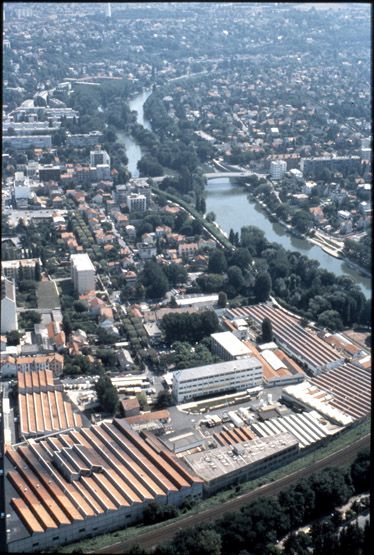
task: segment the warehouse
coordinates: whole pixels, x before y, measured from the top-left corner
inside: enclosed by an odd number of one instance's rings
[[[262,383],[262,365],[255,357],[245,358],[245,359],[213,364],[182,370],[175,371],[173,375],[173,393],[174,397],[178,403],[187,402],[192,399],[207,396],[213,394],[219,394],[230,391],[237,391],[244,390]]]
[[[371,371],[353,363],[348,363],[333,369],[325,372],[312,379],[311,383],[323,390],[328,392],[334,396],[330,404],[337,409],[341,410],[355,419],[359,419],[369,414],[371,410]]]
[[[39,552],[91,536],[121,528],[139,520],[147,504],[152,501],[163,504],[180,505],[187,496],[200,497],[202,492],[202,480],[192,474],[166,449],[156,449],[134,432],[119,418],[110,423],[104,423],[79,430],[71,430],[13,447],[7,446],[4,456],[5,512],[10,515],[7,519],[7,542],[9,552]]]
[[[225,314],[228,318],[232,319],[240,317],[252,320],[259,328],[265,317],[269,318],[272,324],[273,334],[278,345],[288,354],[303,364],[314,374],[318,374],[322,371],[338,366],[344,362],[344,355],[338,352],[315,334],[310,333],[299,324],[299,318],[291,314],[287,311],[277,306],[274,306],[269,303],[261,303],[261,304],[233,309],[231,309]]]
[[[31,437],[35,437],[69,428],[77,427],[81,427],[83,424],[81,413],[77,411],[73,404],[65,399],[63,394],[61,385],[55,384],[52,370],[44,369],[45,370],[18,371],[18,404],[20,428],[20,432],[23,439]]]
[[[274,418],[265,422],[250,422],[251,429],[260,437],[278,436],[280,433],[289,432],[298,440],[301,449],[305,448],[322,440],[341,429],[336,427],[333,429],[325,424],[322,425],[320,415],[315,411],[298,414],[292,414],[278,418]]]
[[[194,473],[201,477],[204,481],[204,491],[206,495],[210,495],[231,485],[253,479],[280,466],[288,463],[296,457],[299,451],[299,444],[296,438],[289,433],[282,433],[275,437],[267,437],[255,439],[185,456],[184,460]]]
[[[338,408],[334,404],[334,395],[329,392],[322,389],[313,383],[306,381],[299,384],[288,386],[283,389],[282,394],[282,399],[287,403],[307,409],[314,409],[327,419],[339,425],[344,426],[351,424],[354,419],[348,412],[345,407]]]

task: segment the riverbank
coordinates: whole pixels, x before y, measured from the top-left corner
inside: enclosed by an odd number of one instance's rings
[[[333,244],[328,243],[316,244],[319,238],[317,233],[316,241],[311,237],[305,237],[293,229],[290,225],[281,220],[268,208],[264,202],[257,199],[251,190],[251,186],[236,185],[229,178],[221,177],[207,180],[206,193],[206,212],[212,212],[216,215],[215,222],[227,233],[232,229],[239,234],[242,227],[250,225],[257,227],[263,231],[267,240],[282,245],[286,250],[295,251],[319,262],[320,267],[339,276],[348,275],[360,288],[367,298],[371,298],[371,283],[370,276],[366,276],[343,259],[342,255],[338,258],[335,251],[338,247],[332,236]]]
[[[342,260],[344,260],[344,262],[356,270],[360,273],[365,277],[369,278],[371,281],[372,277],[371,272],[370,272],[361,266],[354,262],[350,259],[345,256],[341,256]]]

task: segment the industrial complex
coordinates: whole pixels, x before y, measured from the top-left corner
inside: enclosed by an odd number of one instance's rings
[[[142,411],[137,395],[148,392],[155,379],[149,374],[118,373],[110,378],[117,391],[126,396],[121,402],[122,418],[88,418],[81,399],[95,399],[94,379],[66,381],[61,377],[63,358],[59,354],[13,358],[8,355],[2,359],[2,375],[12,380],[7,383],[1,382],[4,437],[4,472],[6,540],[9,552],[39,552],[130,525],[142,520],[144,510],[150,502],[179,506],[188,498],[198,499],[263,475],[321,444],[367,416],[371,405],[370,355],[353,344],[344,334],[324,335],[311,327],[302,327],[298,318],[271,302],[223,311],[220,316],[221,329],[226,330],[211,335],[211,350],[220,356],[221,362],[171,371],[162,380],[177,406],[155,411]],[[272,320],[273,340],[264,344],[255,339],[265,316]],[[10,388],[16,387],[16,404],[10,402]]]

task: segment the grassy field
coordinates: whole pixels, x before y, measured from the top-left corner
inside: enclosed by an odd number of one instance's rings
[[[37,292],[37,300],[38,308],[50,308],[52,309],[60,307],[59,295],[55,281],[42,281],[38,283]]]
[[[184,513],[173,519],[166,521],[169,523],[180,520],[189,514],[193,514],[207,509],[215,505],[220,504],[240,494],[251,491],[265,484],[283,477],[309,465],[345,447],[359,438],[364,436],[370,432],[370,421],[366,420],[353,428],[345,431],[337,437],[333,439],[325,446],[319,448],[314,451],[299,458],[287,465],[273,471],[255,480],[249,481],[240,485],[240,490],[233,488],[221,492],[207,499],[202,500],[189,511]],[[59,548],[59,553],[70,553],[77,549],[81,549],[83,553],[94,552],[101,548],[125,539],[134,537],[139,534],[143,533],[145,530],[149,531],[164,525],[164,523],[160,523],[150,526],[134,526],[108,534],[103,535]]]

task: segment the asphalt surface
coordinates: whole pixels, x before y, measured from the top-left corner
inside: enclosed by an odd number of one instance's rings
[[[95,553],[122,553],[135,545],[139,545],[143,548],[148,549],[171,540],[178,531],[187,529],[193,526],[211,522],[222,517],[225,513],[235,511],[255,500],[259,498],[274,496],[292,484],[307,476],[330,466],[348,464],[353,461],[358,451],[370,445],[370,433],[344,448],[324,458],[280,479],[265,485],[245,494],[196,514],[191,515],[181,520],[170,524],[166,524],[159,528],[151,531],[146,531],[136,537],[115,543],[110,546],[96,550]]]

